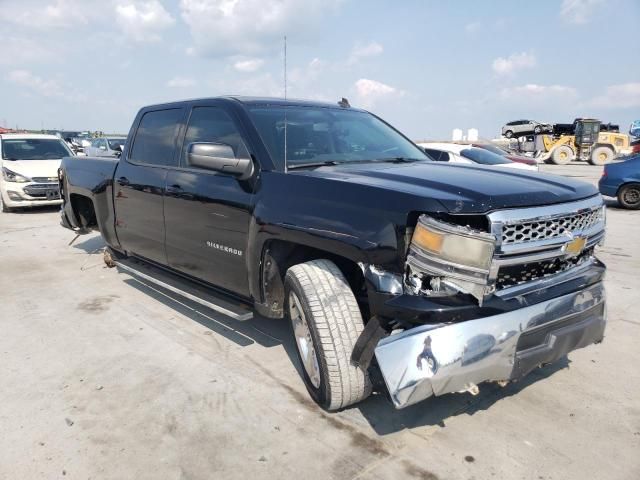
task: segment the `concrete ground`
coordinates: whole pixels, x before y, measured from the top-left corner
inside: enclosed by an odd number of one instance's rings
[[[104,267],[99,251],[103,244],[99,236],[83,236],[70,246],[73,234],[59,226],[56,208],[0,215],[0,479],[234,479],[275,478],[334,479],[409,478],[432,479],[640,479],[640,298],[637,294],[640,277],[640,213],[617,209],[613,200],[609,207],[607,242],[598,255],[608,264],[609,321],[605,343],[571,353],[566,361],[534,372],[526,381],[503,388],[483,385],[479,395],[455,394],[433,399],[397,412],[378,394],[360,405],[332,415],[319,410],[310,400],[299,377],[289,329],[285,322],[259,318],[239,324],[141,284],[127,275]],[[544,166],[546,170],[596,181],[602,169],[579,164],[562,167]]]

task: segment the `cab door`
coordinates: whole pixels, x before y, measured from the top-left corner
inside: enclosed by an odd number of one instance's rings
[[[114,202],[116,217],[116,233],[122,248],[129,252],[161,264],[166,265],[164,209],[164,191],[168,167],[177,165],[177,153],[176,145],[184,114],[184,108],[171,108],[167,109],[146,111],[142,115],[128,154],[119,161],[114,180]]]
[[[192,167],[188,162],[189,145],[200,142],[217,143],[231,146],[237,158],[250,158],[243,136],[241,127],[232,114],[214,103],[194,106],[190,112],[181,149],[179,168],[169,169],[166,180],[165,201],[166,246],[168,263],[172,268],[242,296],[249,296],[248,278],[246,258],[249,227],[254,196],[250,186],[231,174]]]

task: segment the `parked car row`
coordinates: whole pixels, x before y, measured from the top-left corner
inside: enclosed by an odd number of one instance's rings
[[[441,162],[447,162],[461,164],[484,165],[498,167],[512,168],[524,170],[538,171],[538,166],[535,160],[525,157],[518,157],[519,161],[515,161],[509,158],[510,153],[487,144],[471,144],[449,143],[445,142],[435,143],[418,143],[432,159]]]

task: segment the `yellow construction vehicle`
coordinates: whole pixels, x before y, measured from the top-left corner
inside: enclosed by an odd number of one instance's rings
[[[595,165],[602,165],[611,161],[615,155],[630,152],[630,140],[629,135],[610,131],[600,131],[601,121],[594,119],[578,119],[574,122],[575,128],[573,134],[567,134],[555,135],[551,134],[537,135],[535,140],[536,150],[542,154],[538,157],[548,163],[565,164],[575,160],[583,160]]]

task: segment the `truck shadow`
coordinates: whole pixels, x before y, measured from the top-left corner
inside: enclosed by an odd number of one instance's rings
[[[570,361],[566,356],[551,365],[535,370],[522,380],[501,387],[494,383],[486,383],[479,385],[480,391],[476,396],[466,393],[455,393],[429,399],[401,410],[396,410],[388,399],[386,393],[375,394],[365,401],[355,406],[375,431],[378,435],[385,435],[403,430],[427,426],[433,426],[446,427],[445,421],[459,415],[471,415],[488,409],[501,400],[517,394],[524,389],[537,382],[546,379],[558,371],[569,367]]]
[[[388,399],[383,387],[363,402],[333,415],[348,417],[360,414],[378,435],[385,435],[404,430],[428,426],[437,426],[444,427],[447,420],[460,415],[473,415],[477,412],[486,410],[496,403],[517,393],[535,383],[549,377],[558,371],[569,367],[570,360],[566,356],[553,364],[536,370],[519,382],[502,387],[495,384],[480,384],[480,393],[475,396],[467,393],[446,395],[432,398],[401,410],[396,410]],[[240,322],[226,317],[208,308],[151,284],[125,274],[123,282],[187,318],[242,347],[256,344],[268,348],[282,346],[300,376],[302,372],[294,340],[287,320],[266,318],[257,315],[249,321]],[[73,246],[90,254],[105,246],[101,236],[97,235]],[[288,381],[285,390],[293,389],[299,392],[296,396],[306,395],[302,380],[295,379],[293,387]],[[265,364],[266,369],[272,370]]]

